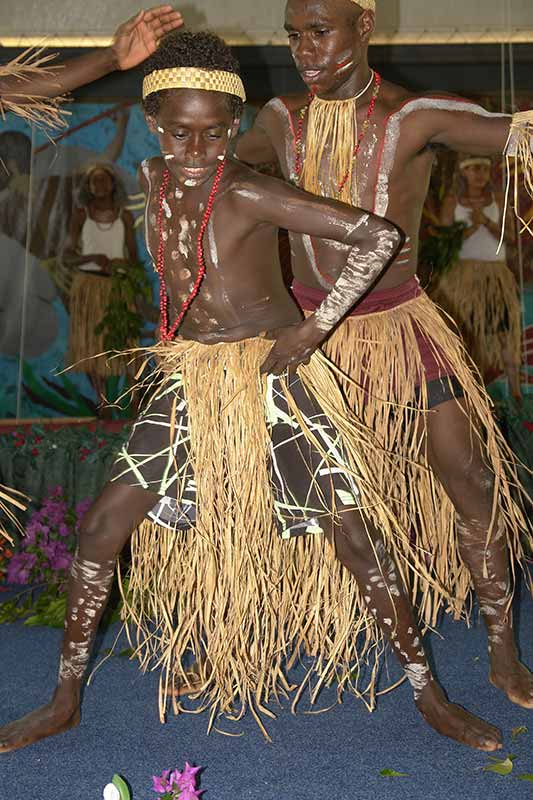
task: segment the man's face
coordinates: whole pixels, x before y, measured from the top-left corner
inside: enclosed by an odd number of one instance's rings
[[[296,66],[302,78],[313,93],[326,98],[344,85],[354,73],[365,52],[370,32],[362,34],[359,19],[362,10],[350,0],[288,0],[285,19],[285,26],[289,39],[289,43]],[[366,12],[368,20],[371,16]]]
[[[150,127],[158,135],[162,154],[169,170],[177,181],[186,186],[198,186],[214,175],[222,157],[224,156],[230,139],[238,122],[234,120],[228,102],[227,96],[222,93],[190,89],[170,90],[162,103],[156,119],[149,118]]]

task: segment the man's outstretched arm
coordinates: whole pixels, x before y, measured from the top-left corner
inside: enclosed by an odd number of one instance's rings
[[[182,16],[169,5],[157,5],[148,10],[141,10],[137,15],[121,25],[116,31],[112,44],[108,47],[92,51],[77,58],[33,72],[29,70],[22,73],[25,77],[19,77],[17,73],[0,77],[0,98],[20,106],[31,102],[35,98],[50,98],[65,94],[81,86],[96,80],[116,70],[125,70],[135,67],[141,63],[155,51],[161,38],[165,35],[183,24]]]

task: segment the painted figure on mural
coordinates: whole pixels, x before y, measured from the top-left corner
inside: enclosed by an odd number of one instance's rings
[[[104,331],[99,329],[112,300],[114,283],[127,277],[128,269],[139,261],[132,213],[125,208],[127,196],[124,187],[111,164],[99,163],[91,166],[81,180],[76,207],[72,217],[67,245],[63,254],[63,261],[75,272],[70,291],[70,324],[67,363],[75,369],[88,375],[92,381],[99,403],[105,404],[106,377],[132,372],[134,363],[120,357],[97,356],[107,351]],[[138,341],[123,342],[124,349],[136,346]],[[136,314],[135,302],[123,309]]]
[[[11,62],[0,65],[0,115],[12,112],[39,124],[57,124],[59,120],[55,99],[87,83],[98,79],[117,69],[124,70],[137,66],[155,51],[162,36],[182,25],[182,16],[166,3],[142,11],[118,28],[110,46],[61,64],[55,64],[39,53],[24,54]],[[51,281],[46,280],[44,289],[38,293],[38,301],[33,311],[39,311],[39,303],[43,304],[47,311],[52,308],[53,290]],[[9,517],[8,494],[4,491],[0,500],[0,534],[4,529]],[[0,166],[0,190],[5,189],[12,177],[3,161]],[[27,152],[27,143],[22,141],[21,148]],[[9,325],[2,325],[0,330],[7,331]],[[30,269],[36,262],[30,257]],[[7,309],[3,305],[1,311],[5,313]]]
[[[431,580],[420,583],[418,565],[404,571],[406,580],[421,593],[420,617],[435,625],[438,608],[449,604],[460,615],[471,587],[475,589],[488,633],[491,681],[515,703],[533,709],[533,675],[519,660],[510,608],[514,589],[509,557],[523,563],[522,539],[528,527],[513,490],[518,482],[512,456],[493,420],[490,401],[473,373],[465,349],[423,291],[416,278],[420,221],[437,145],[479,156],[507,153],[531,161],[530,142],[533,112],[511,116],[492,114],[469,100],[427,92],[420,94],[382,79],[368,64],[368,48],[375,26],[376,0],[288,0],[284,22],[295,64],[310,93],[271,100],[257,116],[254,127],[236,142],[236,155],[248,164],[279,160],[285,179],[319,195],[340,198],[391,219],[407,233],[404,248],[387,271],[324,345],[324,350],[343,371],[356,380],[343,383],[347,398],[388,451],[398,454],[406,480],[384,477],[384,482],[395,501],[394,510],[411,534],[403,543],[389,541],[391,552],[399,550],[412,562],[410,545],[414,536],[431,555],[428,569]],[[338,274],[341,258],[334,245],[294,233],[292,237],[293,295],[307,313],[314,310]],[[500,747],[502,737],[492,729],[466,731],[471,745]],[[435,710],[430,693],[421,700],[430,714]]]
[[[489,157],[464,155],[459,157],[454,190],[445,197],[440,212],[440,226],[450,227],[456,223],[464,225],[463,239],[457,262],[450,264],[431,286],[431,298],[448,313],[459,327],[468,351],[484,379],[490,379],[505,372],[512,395],[516,400],[521,401],[521,308],[517,281],[509,266],[508,249],[516,241],[514,218],[506,219],[504,239],[499,248],[502,228],[503,202],[502,193],[495,190],[492,175],[492,163]]]

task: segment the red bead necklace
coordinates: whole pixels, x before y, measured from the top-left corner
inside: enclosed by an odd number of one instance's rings
[[[197,256],[198,272],[193,286],[189,295],[181,305],[181,310],[169,330],[168,325],[168,294],[167,287],[164,277],[164,256],[165,246],[162,231],[164,204],[170,177],[168,167],[164,171],[159,197],[159,209],[157,222],[159,238],[156,268],[159,276],[160,284],[160,309],[161,321],[160,325],[161,341],[169,341],[173,339],[190,306],[198,294],[206,269],[203,247],[203,237],[207,228],[212,213],[214,201],[217,194],[226,163],[225,158],[218,166],[206,207],[200,226],[197,239]]]
[[[365,119],[352,155],[352,160],[356,159],[374,113],[382,81],[381,75],[374,70],[374,88]],[[298,180],[300,179],[303,165],[303,129],[304,121],[308,113],[310,105],[314,97],[313,92],[308,95],[308,103],[300,110],[295,143],[296,154],[295,163],[295,173]],[[337,193],[340,195],[345,186],[349,176],[349,169],[338,186]]]

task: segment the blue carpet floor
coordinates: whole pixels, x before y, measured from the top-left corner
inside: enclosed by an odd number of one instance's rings
[[[279,710],[278,719],[268,725],[274,741],[266,744],[249,714],[240,724],[220,720],[220,728],[240,736],[206,735],[207,715],[170,716],[167,725],[159,725],[156,703],[157,675],[141,675],[134,663],[114,656],[101,667],[85,694],[82,724],[78,729],[17,752],[0,756],[0,800],[35,798],[39,800],[97,800],[115,771],[125,776],[132,787],[134,800],[153,799],[150,776],[168,768],[179,768],[187,761],[204,766],[202,782],[205,800],[423,800],[533,798],[533,783],[519,780],[518,775],[533,772],[533,712],[516,708],[488,684],[484,634],[480,624],[469,630],[462,624],[446,620],[440,630],[442,638],[431,636],[431,645],[438,676],[452,699],[501,727],[505,735],[503,755],[515,754],[514,773],[506,778],[482,771],[489,758],[438,736],[419,718],[406,685],[380,699],[376,713],[370,714],[353,698],[323,715],[291,714],[287,708]],[[61,631],[17,625],[0,627],[1,664],[0,725],[47,701],[54,685]],[[524,660],[533,667],[533,601],[522,598],[519,610],[519,635]],[[380,777],[380,771],[387,768],[407,773],[407,778]],[[530,731],[511,741],[511,730],[522,725]],[[109,630],[99,649],[110,647],[115,633]],[[391,660],[390,676],[398,674]],[[321,698],[325,707],[331,696]]]

